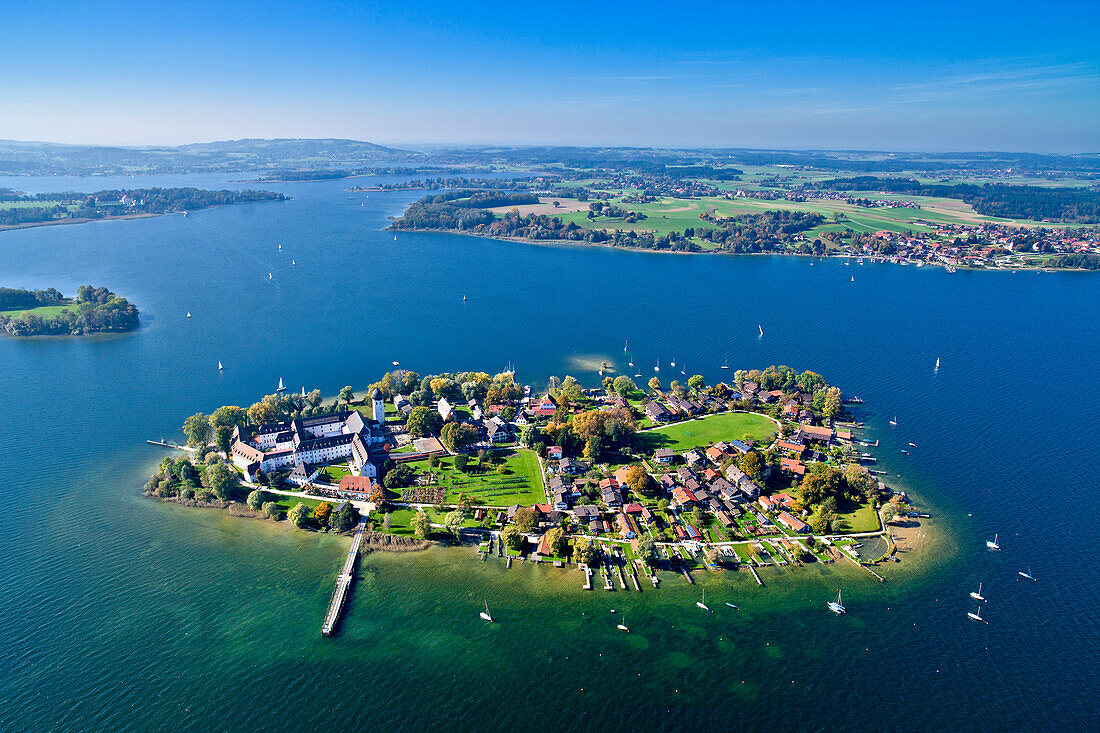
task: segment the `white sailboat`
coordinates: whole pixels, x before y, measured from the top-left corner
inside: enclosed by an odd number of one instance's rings
[[[764,334],[762,327],[763,326],[758,324],[759,334],[762,337]]]
[[[189,311],[186,313],[186,317],[189,319],[193,318],[192,317],[191,313]]]
[[[854,277],[855,276],[851,277],[850,282],[854,283]]]
[[[467,298],[465,294],[464,293],[462,300],[463,302],[467,302]]]
[[[729,369],[728,360],[728,356],[721,367],[719,368],[724,369]]]
[[[970,597],[979,601],[986,602],[986,600],[982,594],[982,584],[980,581],[979,586],[977,591],[970,592]]]
[[[295,267],[296,265],[295,259],[294,261],[292,258],[292,267]]]
[[[282,378],[280,378],[278,383],[277,392],[282,392],[286,391]]]
[[[280,243],[278,246],[278,251],[281,251],[282,249],[282,247]]]
[[[659,359],[658,359],[656,364],[654,368],[654,372],[660,372]]]
[[[1035,581],[1037,580],[1032,576],[1030,567],[1029,565],[1026,573],[1022,571],[1018,571],[1018,575],[1027,579]]]
[[[301,397],[305,398],[307,396],[306,393],[304,386],[302,386],[301,391]]]
[[[272,278],[273,276],[271,272],[269,272],[269,281],[273,279]]]
[[[393,366],[399,366],[400,364],[397,360],[391,362]]]
[[[494,621],[494,620],[490,613],[486,602],[485,606],[485,610],[479,613],[480,618],[491,623]]]
[[[897,426],[897,416],[895,415],[893,419],[889,421],[889,424],[893,426]]]
[[[1001,549],[998,542],[999,535],[995,533],[995,536],[993,540],[987,540],[986,543],[987,548],[993,550],[999,550]]]
[[[938,370],[940,367],[940,359],[941,358],[937,357],[935,365],[935,370]]]
[[[735,610],[739,610],[739,607],[732,603],[726,601],[725,605]]]
[[[980,605],[973,614],[968,611],[967,616],[972,619],[983,622],[988,624],[988,621],[980,617]]]
[[[617,624],[616,628],[622,631],[629,632],[629,628],[626,626],[625,621],[625,616],[622,621],[622,623]]]
[[[675,361],[671,361],[670,364],[671,367],[675,367],[676,366],[676,362]]]
[[[223,368],[222,362],[219,361],[218,364],[218,370],[222,372]]]
[[[705,603],[705,589],[703,589],[702,601],[696,602],[696,606],[706,611],[710,611],[709,607]]]
[[[629,351],[628,344],[628,340],[625,340],[624,343],[624,353],[628,352]]]
[[[838,594],[835,600],[827,603],[827,608],[831,611],[839,615],[846,614],[846,609],[842,602],[841,592],[838,588]]]

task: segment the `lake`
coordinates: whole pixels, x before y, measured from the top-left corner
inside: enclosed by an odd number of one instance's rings
[[[141,307],[144,327],[137,333],[82,339],[0,339],[0,477],[7,513],[0,527],[5,571],[0,578],[0,728],[7,731],[300,730],[314,726],[491,729],[520,726],[681,730],[703,726],[754,730],[1096,728],[1094,668],[1100,656],[1095,537],[1098,330],[1100,282],[1092,273],[973,272],[776,257],[691,256],[501,242],[453,235],[380,231],[422,192],[348,193],[356,181],[263,184],[294,200],[215,209],[179,216],[0,232],[0,286],[74,290],[79,284],[107,285]],[[140,487],[164,453],[144,440],[175,437],[186,416],[225,404],[249,405],[284,380],[291,389],[365,388],[397,361],[414,371],[503,370],[511,360],[521,381],[536,384],[568,374],[595,385],[602,359],[623,367],[626,339],[646,379],[659,358],[664,380],[700,372],[711,382],[772,363],[817,371],[867,403],[859,410],[891,486],[907,491],[930,513],[921,547],[885,568],[886,585],[849,565],[763,571],[763,589],[746,573],[696,573],[714,614],[694,608],[699,588],[670,575],[656,592],[582,591],[579,572],[475,560],[472,548],[367,557],[340,635],[323,640],[318,632],[347,540],[143,499]],[[151,185],[242,186],[214,176],[4,180],[3,185],[32,192]],[[977,583],[984,582],[986,626],[966,618]],[[842,587],[849,615],[836,618],[823,605]],[[482,625],[476,614],[487,600],[499,624]],[[998,532],[1003,552],[984,549]],[[1030,565],[1037,583],[1016,576]],[[625,614],[631,634],[613,628]]]

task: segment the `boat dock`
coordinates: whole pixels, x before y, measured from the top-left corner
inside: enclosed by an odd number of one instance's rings
[[[173,449],[188,452],[194,452],[195,449],[187,446],[183,446],[163,440],[158,441],[150,440],[145,441],[149,444]]]
[[[348,552],[342,569],[337,579],[335,589],[323,622],[321,633],[326,637],[331,636],[342,615],[349,590],[354,580],[362,537],[366,526],[366,518],[361,518],[354,532],[351,547]]]
[[[584,590],[592,590],[592,570],[586,564],[582,564],[581,567],[582,572],[584,573],[585,579],[584,585],[582,586]]]
[[[759,586],[764,586],[763,582],[752,563],[750,562],[748,566]]]

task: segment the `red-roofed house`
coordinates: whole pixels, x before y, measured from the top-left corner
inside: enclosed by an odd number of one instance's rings
[[[805,533],[810,531],[810,527],[806,523],[784,511],[779,514],[778,521],[793,531],[800,533]]]

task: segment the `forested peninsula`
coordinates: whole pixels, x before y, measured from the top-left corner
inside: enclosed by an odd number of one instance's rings
[[[0,228],[16,228],[58,223],[79,223],[93,220],[181,213],[225,205],[267,201],[283,201],[287,197],[280,193],[258,190],[233,191],[229,190],[212,191],[190,187],[173,188],[113,189],[88,194],[76,192],[29,194],[0,187]]]
[[[76,299],[67,298],[55,288],[33,291],[0,287],[0,327],[5,333],[15,336],[58,335],[85,335],[98,333],[131,331],[139,327],[139,310],[134,304],[105,288],[83,285],[78,288]]]

